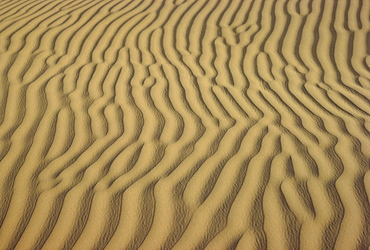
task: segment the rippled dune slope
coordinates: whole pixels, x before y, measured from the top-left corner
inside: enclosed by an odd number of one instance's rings
[[[0,0],[0,249],[254,249],[367,249],[370,244],[370,69],[370,2],[361,0],[27,0]]]

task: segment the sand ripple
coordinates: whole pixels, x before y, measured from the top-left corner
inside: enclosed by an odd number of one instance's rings
[[[0,249],[269,249],[367,249],[370,245],[370,101],[370,1],[355,0],[73,0],[2,0],[0,8]]]

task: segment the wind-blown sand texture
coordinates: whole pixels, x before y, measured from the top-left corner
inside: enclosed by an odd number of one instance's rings
[[[183,0],[1,0],[0,9],[0,249],[243,249],[368,249],[370,241],[370,170],[370,104],[370,0]]]

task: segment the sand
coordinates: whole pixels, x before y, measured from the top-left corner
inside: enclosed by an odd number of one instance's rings
[[[367,249],[370,245],[370,14],[370,2],[366,0],[40,0],[1,0],[0,5],[0,249],[328,249]]]

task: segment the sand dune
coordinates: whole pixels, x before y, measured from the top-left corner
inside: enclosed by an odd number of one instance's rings
[[[96,0],[1,0],[0,8],[0,249],[299,249],[367,249],[370,245],[370,36],[370,1],[357,0]]]

